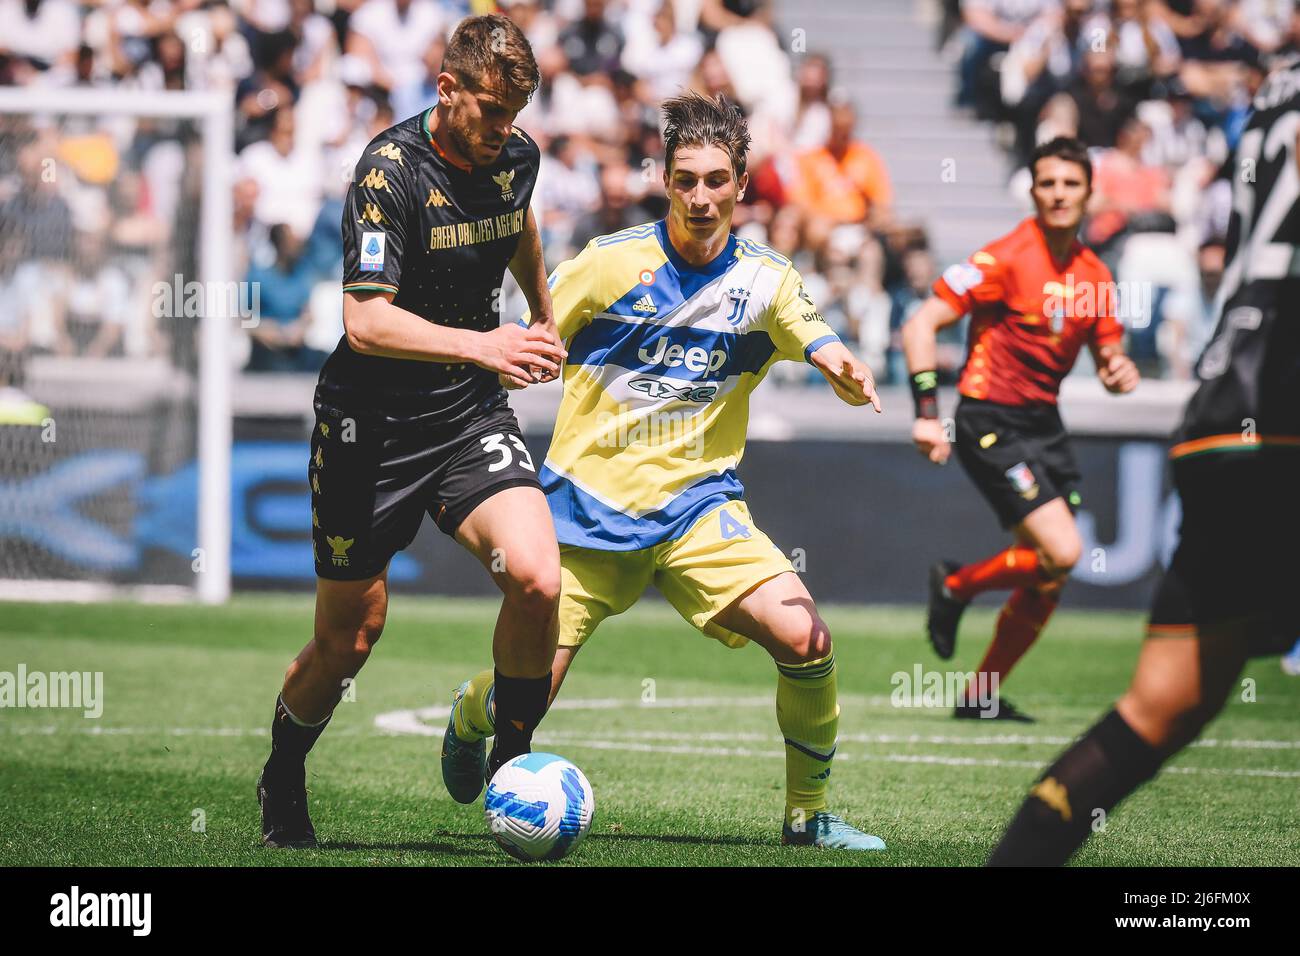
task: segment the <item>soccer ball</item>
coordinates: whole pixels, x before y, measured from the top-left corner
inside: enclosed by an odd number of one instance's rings
[[[513,758],[498,770],[489,784],[484,804],[485,816],[490,830],[498,844],[509,854],[520,861],[559,860],[573,852],[589,831],[595,810],[594,793],[585,775],[569,761],[555,754],[535,752]]]

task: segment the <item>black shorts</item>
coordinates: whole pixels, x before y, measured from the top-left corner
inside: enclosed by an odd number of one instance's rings
[[[1300,449],[1264,446],[1256,450],[1190,455],[1173,462],[1174,482],[1183,508],[1178,545],[1156,593],[1149,622],[1153,635],[1176,633],[1219,622],[1241,622],[1241,633],[1253,655],[1282,653],[1300,637],[1300,491]]]
[[[1003,528],[1011,528],[1040,506],[1060,496],[1074,512],[1081,500],[1077,490],[1080,474],[1057,408],[1053,405],[1011,406],[963,397],[956,410],[954,450],[963,468],[993,508]]]
[[[469,422],[450,429],[445,423],[395,423],[372,413],[339,408],[325,400],[317,389],[308,477],[311,487],[313,548],[317,576],[332,580],[359,580],[381,573],[395,553],[412,543],[426,512],[447,535],[454,535],[461,522],[483,501],[508,487],[541,487],[512,410],[504,401]]]

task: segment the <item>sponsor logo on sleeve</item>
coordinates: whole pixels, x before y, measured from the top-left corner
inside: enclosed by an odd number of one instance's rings
[[[363,271],[382,271],[384,267],[385,244],[386,236],[385,232],[371,231],[364,231],[361,238],[359,269]]]
[[[965,295],[970,289],[974,288],[984,281],[984,274],[975,264],[967,262],[954,264],[942,273],[943,280],[954,293],[959,296]]]

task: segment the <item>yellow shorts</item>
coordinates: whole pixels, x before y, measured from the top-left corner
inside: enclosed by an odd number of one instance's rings
[[[789,560],[753,522],[745,502],[733,500],[700,517],[682,537],[645,549],[630,551],[605,551],[561,544],[560,646],[581,647],[603,619],[624,612],[637,601],[652,582],[682,616],[697,629],[731,647],[741,647],[749,639],[713,623],[712,618],[752,588],[777,575],[794,569]]]

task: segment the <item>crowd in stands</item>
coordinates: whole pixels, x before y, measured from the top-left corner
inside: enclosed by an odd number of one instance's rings
[[[1135,289],[1128,314],[1129,346],[1146,373],[1185,380],[1212,330],[1214,297],[1223,272],[1233,176],[1229,161],[1239,140],[1256,91],[1275,62],[1300,56],[1300,5],[1293,0],[946,0],[945,28],[939,40],[959,58],[956,105],[997,126],[1019,172],[1011,179],[1012,194],[1023,197],[1029,180],[1024,161],[1036,144],[1061,134],[1078,136],[1091,147],[1095,171],[1094,197],[1083,236],[1111,267],[1122,290]]]
[[[825,315],[847,338],[867,340],[883,364],[896,295],[933,280],[923,232],[893,221],[889,175],[877,154],[856,136],[854,103],[833,89],[832,65],[823,55],[788,52],[774,24],[771,0],[500,0],[499,4],[449,0],[0,0],[0,85],[218,91],[229,94],[236,108],[234,205],[238,277],[259,284],[261,322],[249,332],[248,370],[315,369],[341,332],[341,203],[358,154],[378,131],[433,104],[445,40],[461,17],[497,9],[517,22],[531,41],[542,76],[541,87],[516,122],[540,143],[545,157],[534,199],[549,267],[576,253],[590,238],[665,214],[659,103],[683,87],[725,94],[744,110],[752,131],[751,186],[735,218],[738,231],[796,259]],[[192,123],[64,117],[52,124],[0,116],[0,218],[24,228],[0,228],[7,249],[0,270],[0,331],[8,347],[65,354],[146,355],[170,348],[189,333],[155,315],[150,290],[156,279],[194,275],[193,232],[199,201],[199,146]],[[52,156],[60,175],[47,175]]]
[[[358,155],[379,131],[432,105],[446,39],[463,16],[498,10],[516,21],[534,46],[543,84],[516,122],[539,142],[545,155],[534,201],[549,268],[576,253],[591,237],[664,215],[659,102],[683,87],[728,96],[744,110],[751,128],[750,187],[736,215],[736,229],[794,259],[827,321],[858,348],[885,382],[904,379],[896,330],[927,292],[938,270],[923,228],[895,216],[888,169],[859,131],[858,104],[835,84],[835,64],[815,52],[793,52],[775,24],[771,0],[309,0],[0,0],[0,86],[215,91],[229,96],[235,108],[233,205],[237,278],[259,285],[261,322],[248,332],[247,370],[313,372],[341,334],[341,204]],[[1148,372],[1184,378],[1202,341],[1218,276],[1230,201],[1219,171],[1240,133],[1250,100],[1271,58],[1293,52],[1300,41],[1300,12],[1290,0],[931,0],[946,6],[945,42],[957,64],[958,106],[993,124],[1020,166],[1035,143],[1058,133],[1078,134],[1096,149],[1096,199],[1085,233],[1124,279],[1156,280],[1157,294],[1131,336]],[[200,137],[189,120],[64,115],[53,119],[0,115],[0,353],[192,358],[193,329],[158,308],[157,282],[193,278],[202,165]],[[1016,196],[1027,195],[1023,169],[1010,184]],[[808,371],[792,368],[785,378],[803,382]],[[960,342],[949,342],[954,364],[960,362]],[[523,310],[517,295],[502,309]]]

